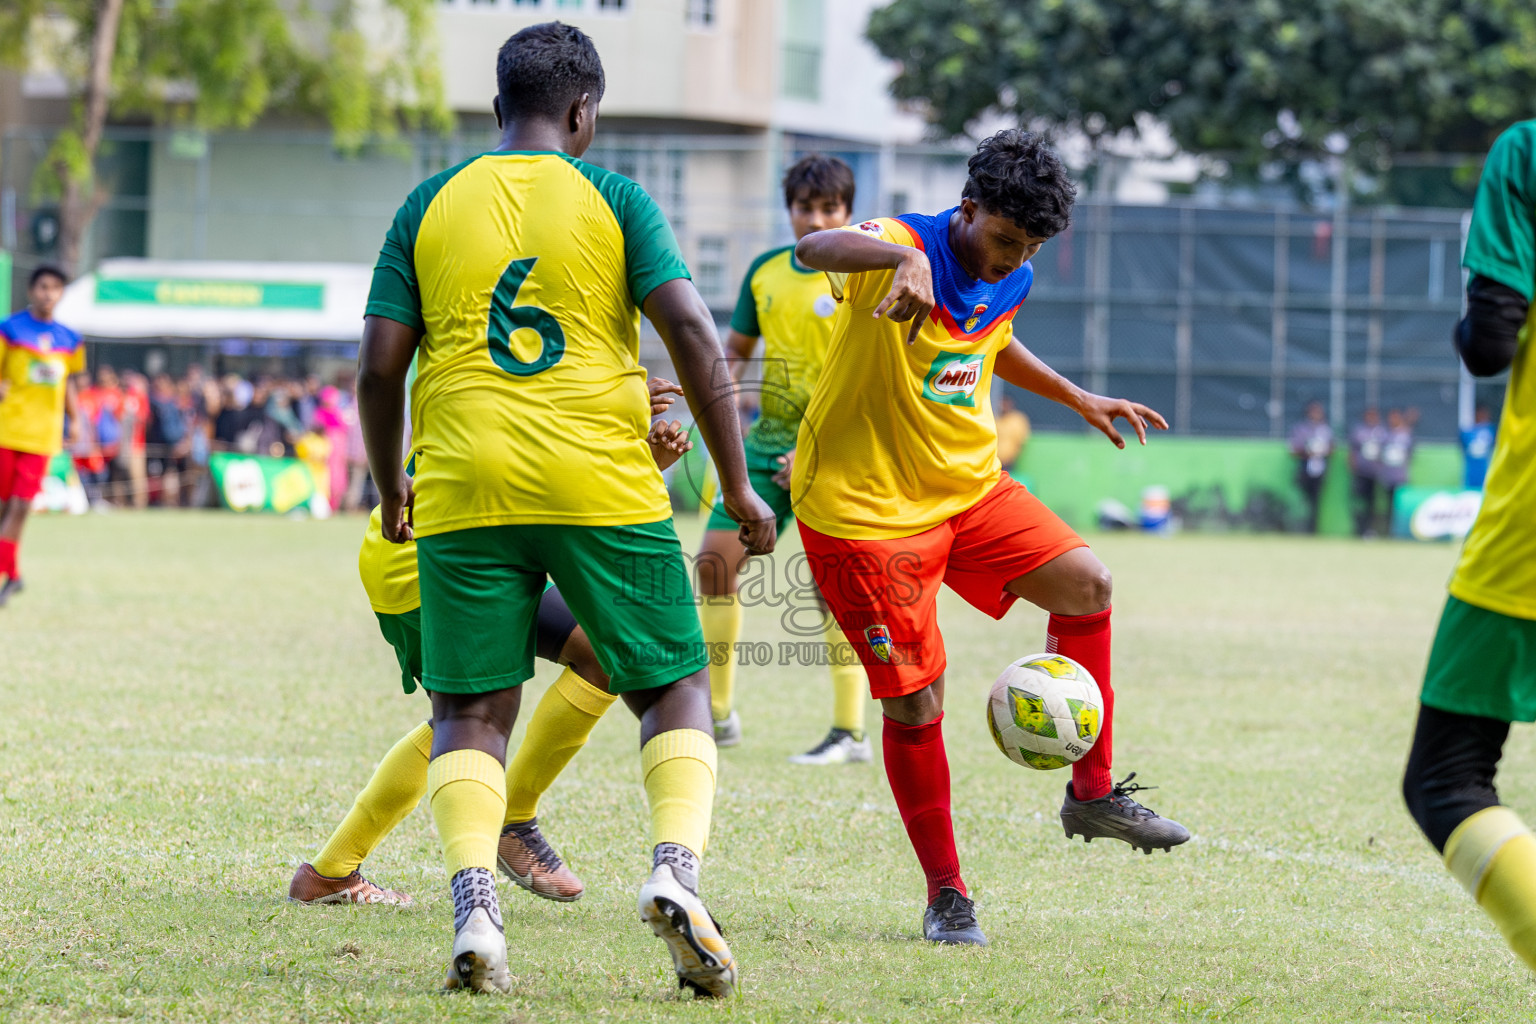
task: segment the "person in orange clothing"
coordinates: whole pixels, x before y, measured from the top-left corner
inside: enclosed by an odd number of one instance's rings
[[[66,410],[78,443],[83,437],[73,376],[85,371],[85,354],[81,335],[52,319],[67,282],[61,269],[46,265],[35,268],[28,283],[29,306],[0,323],[0,607],[23,588],[18,562],[18,548],[26,519],[53,455],[61,450]]]

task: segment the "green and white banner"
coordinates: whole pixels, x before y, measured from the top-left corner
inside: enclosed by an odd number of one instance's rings
[[[232,510],[242,512],[272,512],[282,515],[300,508],[319,516],[328,515],[330,510],[325,498],[318,493],[309,467],[299,459],[214,452],[209,459],[209,469],[222,500]]]

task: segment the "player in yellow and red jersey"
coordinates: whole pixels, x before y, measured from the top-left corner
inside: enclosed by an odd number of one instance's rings
[[[989,392],[994,376],[1068,406],[1123,447],[1113,420],[1126,419],[1144,444],[1147,423],[1166,430],[1162,417],[1143,405],[1087,393],[1049,369],[1014,337],[1012,321],[1032,283],[1030,256],[1068,224],[1076,189],[1039,135],[1008,129],[985,140],[971,159],[961,205],[935,216],[907,215],[809,235],[796,246],[801,263],[828,272],[840,304],[825,366],[799,432],[791,491],[805,547],[820,590],[858,653],[884,711],[883,743],[888,780],[929,886],[923,933],[932,942],[986,944],[960,872],[951,819],[949,774],[942,733],[946,657],[935,614],[938,586],[944,582],[975,607],[999,619],[1020,596],[1051,612],[1046,648],[1081,662],[1098,681],[1104,697],[1103,732],[1089,754],[1074,765],[1061,815],[1068,836],[1118,838],[1148,852],[1185,842],[1189,831],[1135,802],[1129,778],[1114,786],[1111,775],[1110,574],[1074,532],[1000,468]]]
[[[81,336],[53,319],[53,310],[62,297],[66,282],[63,271],[51,266],[39,266],[29,278],[28,307],[0,323],[0,607],[23,588],[18,562],[18,548],[25,521],[53,455],[61,450],[66,410],[77,434],[82,426],[75,405],[74,375],[85,370],[85,353]]]

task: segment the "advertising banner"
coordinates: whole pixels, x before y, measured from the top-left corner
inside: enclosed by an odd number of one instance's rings
[[[302,460],[231,453],[214,453],[209,456],[209,469],[218,492],[227,507],[235,511],[287,513],[297,509],[304,509],[318,516],[329,515],[328,502],[317,491],[309,468]]]

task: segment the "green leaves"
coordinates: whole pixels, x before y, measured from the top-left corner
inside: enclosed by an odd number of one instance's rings
[[[1362,166],[1385,166],[1395,152],[1418,150],[1481,152],[1510,120],[1531,116],[1536,87],[1536,7],[1527,0],[1077,0],[897,0],[872,14],[867,35],[881,52],[902,65],[892,88],[897,98],[920,103],[938,135],[957,135],[989,111],[1077,128],[1096,138],[1137,130],[1137,115],[1153,114],[1187,151],[1221,150],[1250,165],[1346,148]]]

